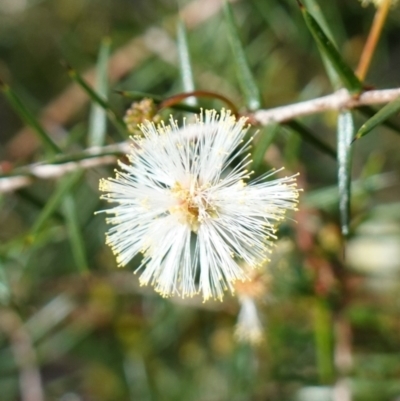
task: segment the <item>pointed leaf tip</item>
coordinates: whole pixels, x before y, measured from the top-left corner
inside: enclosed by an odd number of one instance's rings
[[[193,70],[191,62],[190,53],[187,35],[185,26],[182,20],[179,20],[177,26],[177,43],[179,58],[179,66],[181,81],[182,88],[184,92],[193,92],[195,89],[195,85],[193,75]],[[189,97],[183,102],[192,106],[197,106],[197,99],[194,97]]]
[[[355,139],[358,139],[364,136],[370,132],[375,128],[380,125],[384,123],[391,117],[396,114],[400,111],[400,96],[394,100],[387,104],[383,107],[366,122],[361,126],[356,135]]]

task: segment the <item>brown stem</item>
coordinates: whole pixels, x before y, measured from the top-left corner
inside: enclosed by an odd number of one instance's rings
[[[356,74],[361,81],[365,81],[364,80],[366,76],[379,39],[391,5],[391,0],[384,0],[379,6],[377,10],[365,45],[357,68]]]

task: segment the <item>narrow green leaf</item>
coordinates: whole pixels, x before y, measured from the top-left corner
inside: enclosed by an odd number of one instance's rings
[[[335,159],[337,158],[337,154],[335,150],[317,138],[314,134],[310,132],[308,128],[302,124],[294,120],[286,122],[286,123],[282,124],[290,128],[296,132],[306,141],[324,153],[327,154]]]
[[[126,98],[134,100],[140,100],[144,98],[148,98],[153,100],[157,104],[158,104],[164,101],[164,98],[158,95],[143,92],[135,91],[117,91],[120,95]],[[188,105],[181,103],[170,106],[171,108],[176,110],[185,111],[198,114],[201,110],[199,107]]]
[[[16,191],[16,194],[31,205],[35,206],[36,208],[41,210],[45,206],[45,202],[41,199],[39,199],[36,195],[32,194],[29,190],[23,188]],[[54,212],[54,217],[60,221],[63,221],[63,216],[58,212]]]
[[[60,148],[56,145],[38,121],[9,86],[1,81],[0,82],[0,89],[4,94],[6,98],[15,111],[24,122],[32,128],[39,138],[43,143],[47,150],[53,154],[62,152]]]
[[[186,29],[183,22],[179,20],[177,28],[177,43],[179,58],[179,64],[183,90],[185,92],[193,92],[195,89],[189,50],[188,46]],[[197,106],[197,99],[194,97],[190,97],[183,102],[192,106]]]
[[[365,116],[370,118],[374,116],[378,111],[373,108],[374,107],[368,106],[362,106],[355,109]],[[400,134],[400,125],[394,121],[393,121],[389,119],[384,121],[381,124],[387,127]]]
[[[317,0],[303,0],[305,3],[309,11],[320,25],[331,41],[334,46],[336,47],[334,36],[318,3]],[[332,64],[330,60],[324,52],[321,52],[322,60],[324,64],[326,72],[333,88],[337,90],[341,87],[341,80],[338,74]]]
[[[327,2],[324,0],[302,0],[308,10],[314,17],[331,40],[335,45],[344,43],[347,39],[347,36],[344,21],[344,17],[340,10],[339,11],[340,6],[335,2]],[[330,27],[334,27],[333,31]]]
[[[239,82],[242,91],[245,97],[247,108],[251,111],[258,110],[261,106],[261,98],[259,90],[251,71],[240,39],[239,34],[234,18],[231,6],[226,0],[224,6],[225,16],[228,28],[229,39],[233,53],[234,59],[236,65]]]
[[[274,140],[278,132],[279,124],[272,124],[266,126],[258,135],[260,136],[259,140],[254,150],[253,155],[253,162],[252,164],[254,169],[258,169],[263,163],[265,153],[271,144]]]
[[[298,132],[293,130],[289,130],[286,138],[286,142],[282,153],[283,159],[285,163],[290,169],[294,169],[298,163],[299,157],[300,148],[302,143],[302,137],[298,133]]]
[[[333,45],[337,46],[336,45],[334,36],[330,28],[318,2],[318,0],[302,0],[304,3],[310,15],[312,15],[323,30],[329,38]]]
[[[351,144],[354,134],[354,124],[352,115],[350,111],[345,111],[340,113],[338,118],[337,137],[338,159],[338,181],[339,203],[339,208],[342,234],[346,237],[349,233],[350,210],[351,188],[351,179],[352,157],[352,149]]]
[[[87,94],[92,100],[94,102],[100,106],[107,114],[110,120],[114,125],[123,138],[126,139],[127,133],[126,126],[122,118],[115,113],[105,99],[94,91],[90,86],[81,76],[77,71],[67,64],[66,65],[68,73],[72,80],[78,84]]]
[[[106,133],[106,110],[100,106],[95,102],[92,103],[89,121],[88,146],[103,146]],[[111,43],[110,38],[105,38],[100,47],[96,69],[96,81],[95,90],[98,95],[106,100],[107,100],[108,86],[108,62],[110,53]]]
[[[352,93],[359,93],[363,90],[363,86],[361,82],[350,67],[345,62],[338,51],[335,46],[325,33],[324,31],[316,20],[298,0],[297,0],[299,4],[305,21],[319,48],[327,57],[336,71],[345,87]]]
[[[371,118],[365,123],[361,127],[358,131],[354,139],[355,140],[359,139],[367,134],[376,127],[386,121],[392,116],[400,111],[400,97],[385,105],[382,109],[381,109]]]
[[[76,204],[72,194],[67,194],[64,198],[62,204],[66,222],[68,232],[68,236],[71,246],[73,255],[77,266],[81,273],[88,273],[88,266],[84,242],[78,220],[77,213]]]
[[[54,192],[39,215],[32,227],[30,234],[34,241],[35,237],[42,228],[47,221],[57,209],[60,204],[68,193],[73,187],[80,179],[83,175],[83,171],[77,170],[62,179]]]

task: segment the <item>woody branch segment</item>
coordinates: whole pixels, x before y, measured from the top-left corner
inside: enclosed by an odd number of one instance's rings
[[[365,92],[355,99],[347,90],[343,89],[326,96],[302,102],[269,109],[262,109],[248,115],[253,124],[266,125],[288,121],[303,116],[335,110],[350,109],[366,105],[383,104],[394,100],[400,96],[400,88],[380,90],[373,90]],[[0,177],[0,193],[10,192],[29,185],[33,183],[35,179],[55,179],[77,169],[87,169],[103,165],[112,164],[116,162],[118,154],[129,153],[129,145],[125,142],[120,144],[107,146],[100,148],[91,148],[81,153],[81,158],[66,162],[34,164],[24,167],[22,173],[16,172],[12,176]]]
[[[373,90],[362,93],[357,99],[345,89],[341,89],[330,95],[302,102],[269,109],[262,109],[251,114],[252,120],[262,125],[267,125],[273,123],[279,123],[294,119],[302,116],[314,114],[332,110],[352,109],[360,106],[387,103],[395,99],[400,96],[400,88],[379,90]]]

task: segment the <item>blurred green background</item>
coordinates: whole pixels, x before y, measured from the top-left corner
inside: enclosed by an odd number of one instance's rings
[[[381,126],[355,144],[353,168],[352,233],[346,245],[345,263],[339,223],[336,162],[282,125],[255,170],[258,174],[283,164],[291,172],[300,171],[299,186],[303,188],[298,213],[281,228],[275,253],[267,270],[270,283],[267,294],[258,305],[265,332],[263,342],[256,346],[238,342],[233,335],[239,306],[236,299],[228,295],[223,303],[161,298],[150,288],[140,287],[133,272],[140,259],[134,259],[125,269],[117,269],[113,253],[104,245],[105,219],[93,212],[107,206],[99,200],[98,178],[111,176],[114,166],[97,167],[75,177],[77,181],[65,195],[63,203],[47,216],[48,200],[66,183],[65,179],[36,181],[30,186],[0,197],[0,400],[117,401],[128,400],[159,401],[330,400],[396,400],[400,395],[400,189],[399,183],[400,139],[397,133]],[[120,116],[130,103],[113,89],[142,91],[165,97],[184,90],[180,77],[176,36],[179,15],[184,19],[196,89],[219,91],[244,110],[245,102],[238,80],[220,0],[177,1],[163,0],[0,0],[0,78],[9,84],[32,112],[40,117],[51,136],[66,153],[79,152],[88,146],[90,103],[84,92],[73,84],[60,60],[66,60],[82,74],[94,68],[103,38],[111,38],[109,102]],[[243,0],[232,4],[244,49],[261,94],[264,109],[321,96],[332,92],[320,55],[295,0]],[[375,12],[374,6],[363,8],[357,0],[319,1],[320,9],[333,33],[341,53],[350,66],[356,67]],[[4,97],[0,95],[0,166],[3,174],[30,163],[49,159],[33,133],[26,128]],[[400,7],[391,10],[366,83],[378,88],[399,87],[400,41]],[[331,112],[300,119],[318,138],[335,147],[337,113]],[[120,133],[109,123],[105,143],[110,144],[121,141]],[[205,107],[221,107],[220,101],[199,101]],[[364,115],[353,113],[357,128],[365,121]],[[83,76],[93,83],[91,74]]]

